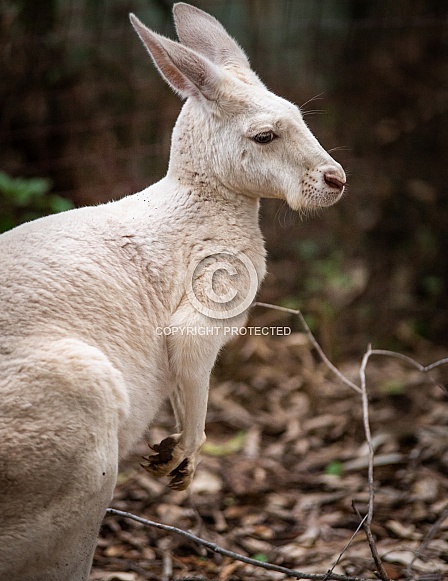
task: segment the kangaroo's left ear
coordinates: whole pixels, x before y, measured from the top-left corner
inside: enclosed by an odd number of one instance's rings
[[[130,19],[132,24],[148,51],[160,73],[170,86],[184,98],[191,97],[208,101],[217,101],[219,96],[221,84],[226,73],[204,56],[191,49],[154,32],[146,27],[134,14],[130,14]]]
[[[195,7],[185,3],[180,2],[173,5],[173,12],[176,29],[180,41],[185,45],[204,55],[217,65],[240,68],[250,69],[250,64],[248,59],[242,48],[238,44],[227,32],[218,20],[209,14]]]

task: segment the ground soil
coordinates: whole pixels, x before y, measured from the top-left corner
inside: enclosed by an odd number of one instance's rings
[[[175,492],[150,477],[139,465],[141,455],[149,453],[144,441],[122,469],[112,506],[159,522],[180,527],[230,550],[265,561],[311,573],[324,573],[333,567],[335,573],[374,579],[376,568],[364,532],[358,532],[344,551],[360,523],[351,503],[365,515],[368,499],[367,456],[361,397],[338,380],[319,359],[304,334],[296,332],[286,337],[242,336],[223,352],[211,388],[207,428],[207,438],[194,482],[188,491]],[[372,532],[388,578],[434,581],[448,577],[448,391],[398,359],[372,356],[367,369],[370,426],[375,453],[374,483],[376,492]],[[174,534],[169,534],[114,515],[105,517],[90,579],[107,581],[180,580],[263,580],[292,578],[220,556]],[[147,441],[155,443],[173,431],[173,415],[167,405],[156,424],[148,433]],[[359,383],[360,360],[349,360],[337,366],[351,380]],[[426,363],[447,355],[433,350],[423,355]],[[437,369],[432,376],[442,384],[448,373]]]

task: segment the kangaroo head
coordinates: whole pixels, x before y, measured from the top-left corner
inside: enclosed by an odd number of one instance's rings
[[[161,74],[173,89],[187,99],[173,132],[169,172],[178,178],[225,188],[234,192],[253,197],[267,197],[284,199],[294,209],[332,205],[342,196],[346,179],[343,169],[321,146],[306,125],[298,108],[288,101],[270,92],[251,69],[246,55],[214,17],[186,3],[176,3],[174,7],[174,18],[180,43],[164,37],[148,29],[132,14],[131,21]]]

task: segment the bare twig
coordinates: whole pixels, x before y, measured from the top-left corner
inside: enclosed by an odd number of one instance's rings
[[[276,571],[295,578],[319,581],[333,580],[336,581],[367,581],[366,578],[347,576],[333,573],[329,574],[311,574],[269,563],[259,561],[234,552],[223,548],[214,543],[201,538],[191,533],[170,525],[166,525],[140,517],[131,513],[111,508],[107,508],[107,514],[128,518],[146,526],[157,528],[168,532],[177,534],[184,537],[205,547],[214,552],[251,565],[267,570]]]
[[[330,370],[347,386],[358,393],[361,393],[361,388],[352,382],[347,378],[332,364],[323,351],[310,329],[305,319],[300,310],[292,309],[288,308],[261,302],[254,302],[253,305],[280,311],[298,316],[299,319],[308,337],[321,358]]]
[[[424,555],[428,547],[435,535],[438,531],[444,522],[448,517],[448,504],[447,504],[438,519],[433,524],[428,531],[420,545],[415,553],[414,557],[407,567],[408,574],[411,575],[414,562],[419,556]]]
[[[371,529],[371,525],[373,517],[375,492],[374,485],[374,478],[373,473],[375,454],[370,427],[369,412],[369,405],[366,378],[366,369],[369,359],[373,352],[370,344],[366,352],[363,357],[360,369],[361,392],[364,430],[365,436],[369,451],[368,460],[368,511],[366,517],[361,520],[361,524],[366,536],[372,556],[378,571],[378,575],[382,581],[390,581],[382,564]],[[353,502],[352,504],[353,508],[360,519],[361,515]]]
[[[370,525],[368,522],[368,518],[362,518],[360,513],[353,501],[352,506],[355,512],[360,519],[362,519],[360,523],[366,535],[370,550],[376,566],[378,575],[382,581],[389,581],[389,578],[384,568],[378,553],[375,541],[374,540]]]
[[[313,574],[299,571],[270,563],[261,562],[223,548],[214,543],[205,540],[193,534],[173,526],[166,525],[145,519],[131,513],[111,508],[107,509],[107,514],[119,516],[131,519],[142,524],[180,535],[219,554],[250,565],[268,570],[279,572],[285,575],[299,579],[322,581],[368,581],[364,578],[341,575],[333,572],[343,555],[352,543],[355,536],[361,528],[364,530],[377,571],[378,575],[382,581],[389,581],[378,553],[371,529],[374,506],[374,483],[373,470],[375,458],[369,418],[369,408],[366,377],[366,368],[371,356],[381,355],[400,359],[425,374],[442,365],[448,364],[448,358],[442,359],[426,366],[422,365],[413,359],[400,353],[378,349],[372,349],[370,345],[363,357],[360,369],[360,376],[361,386],[357,385],[344,376],[329,360],[316,340],[300,310],[293,309],[256,301],[252,306],[258,306],[296,315],[299,319],[311,343],[316,350],[327,367],[348,387],[362,396],[363,421],[365,436],[369,448],[368,463],[368,483],[369,489],[368,512],[363,518],[353,502],[352,507],[360,519],[360,524],[342,551],[333,567],[324,574]],[[429,544],[448,514],[447,506],[440,517],[427,534],[420,548],[420,552],[426,550]],[[170,568],[170,560],[163,563],[167,574]],[[447,389],[441,386],[429,375],[430,380],[437,386]]]
[[[173,568],[173,563],[171,554],[167,549],[163,554],[163,566],[162,581],[168,581],[172,578]]]
[[[363,357],[360,371],[363,421],[365,435],[369,451],[368,473],[369,498],[367,519],[365,524],[370,528],[373,516],[374,500],[374,484],[373,475],[374,453],[374,447],[372,441],[369,418],[368,397],[366,383],[366,368],[369,358],[372,353],[371,345],[369,345],[367,350]]]
[[[376,355],[396,358],[401,360],[407,363],[421,372],[427,375],[432,383],[446,392],[447,388],[443,385],[435,381],[433,377],[428,373],[438,367],[448,364],[448,358],[444,358],[428,365],[424,366],[417,361],[410,357],[401,353],[387,350],[379,349],[374,349],[370,351],[370,355]]]
[[[295,315],[298,317],[308,337],[321,358],[330,370],[347,386],[358,393],[362,393],[362,388],[349,380],[332,364],[323,351],[310,329],[301,311],[297,309],[293,309],[289,308],[262,302],[254,302],[252,306],[257,306]],[[446,387],[436,382],[428,373],[438,367],[448,364],[448,358],[444,358],[428,365],[424,366],[410,357],[400,353],[381,349],[371,349],[369,346],[369,354],[367,359],[375,355],[379,355],[397,358],[406,362],[423,373],[428,374],[429,379],[436,385],[445,391],[447,391]]]
[[[364,518],[361,521],[353,534],[342,550],[338,557],[336,561],[331,568],[327,573],[325,579],[329,579],[328,575],[332,574],[334,569],[339,563],[340,562],[342,557],[351,545],[355,537],[360,530],[363,526],[365,521],[366,520],[368,515],[366,514]]]
[[[440,366],[448,364],[448,357],[425,366],[410,357],[400,353],[381,349],[372,349],[370,345],[363,357],[360,369],[360,376],[361,386],[356,385],[345,377],[328,359],[313,335],[300,310],[293,309],[259,302],[253,305],[272,309],[298,316],[309,339],[328,368],[346,385],[361,395],[362,399],[363,421],[365,436],[369,451],[368,458],[368,485],[369,489],[368,498],[368,512],[359,525],[365,532],[373,558],[377,568],[379,577],[384,581],[388,581],[388,577],[381,562],[371,530],[374,506],[374,480],[373,471],[375,458],[369,418],[369,408],[366,378],[366,368],[371,356],[382,356],[393,357],[401,360],[427,375],[431,382],[446,392],[447,388],[434,380],[429,372]],[[426,550],[429,544],[444,520],[448,515],[448,506],[438,520],[429,531],[421,545],[419,552]],[[329,573],[332,571],[352,541],[352,537]],[[357,508],[352,505],[359,518],[362,518]]]
[[[431,527],[425,536],[418,550],[421,555],[428,547],[433,538],[440,528],[444,522],[448,517],[448,504],[446,505],[440,516],[436,521]]]
[[[362,399],[363,421],[365,436],[369,451],[368,462],[368,485],[369,489],[368,512],[365,518],[361,520],[361,525],[366,535],[372,555],[382,581],[388,581],[388,578],[381,563],[371,530],[371,523],[373,518],[374,502],[374,480],[373,476],[374,456],[374,448],[370,429],[368,397],[366,381],[366,369],[370,356],[374,353],[370,345],[363,357],[360,369],[360,375],[361,385],[360,387],[348,380],[328,359],[315,339],[300,310],[296,310],[279,307],[265,303],[253,303],[256,305],[274,309],[293,314],[298,316],[310,340],[330,370],[345,384],[361,394]],[[345,546],[343,553],[347,548]]]
[[[368,403],[368,396],[366,386],[366,368],[369,358],[374,355],[393,357],[402,360],[417,369],[421,372],[427,374],[431,382],[446,391],[446,388],[438,383],[427,373],[439,366],[448,363],[448,358],[442,359],[426,366],[407,356],[397,352],[379,349],[372,350],[370,344],[363,358],[360,370],[363,410],[364,429],[369,450],[368,474],[369,494],[368,518],[364,522],[363,526],[369,545],[371,552],[378,570],[378,574],[382,581],[388,581],[388,577],[381,562],[371,530],[371,524],[373,515],[374,499],[374,482],[373,478],[374,452],[371,435],[369,422]],[[443,522],[448,515],[448,507],[446,507],[440,518],[436,522],[427,534],[419,549],[419,553],[423,553],[427,548],[432,539]],[[417,555],[416,555],[408,567],[408,571],[412,571],[412,565]],[[353,503],[354,509],[360,518],[362,517]]]

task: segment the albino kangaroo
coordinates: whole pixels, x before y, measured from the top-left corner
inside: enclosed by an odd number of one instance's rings
[[[173,400],[179,432],[153,448],[156,453],[146,459],[146,469],[155,476],[168,476],[174,489],[187,487],[194,473],[197,454],[203,442],[210,372],[218,352],[231,335],[223,333],[226,325],[241,326],[246,322],[247,308],[265,274],[265,250],[258,224],[259,198],[268,197],[286,200],[293,209],[332,205],[342,196],[346,177],[341,167],[322,148],[306,126],[297,107],[268,91],[251,68],[243,51],[212,16],[181,2],[173,7],[180,44],[152,32],[131,14],[132,23],[164,79],[186,100],[173,132],[168,174],[162,180],[139,193],[105,205],[77,209],[24,224],[0,236],[0,577],[1,581],[87,581],[100,524],[114,490],[119,462],[141,438],[167,396]]]

